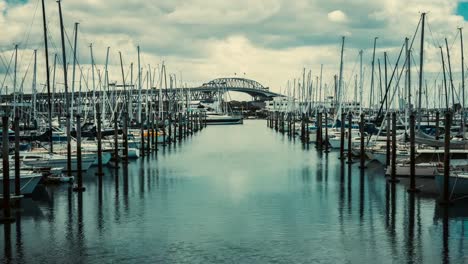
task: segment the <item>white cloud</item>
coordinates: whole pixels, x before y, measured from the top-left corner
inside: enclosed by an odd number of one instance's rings
[[[80,22],[79,33],[79,58],[85,73],[89,67],[89,43],[93,43],[97,66],[102,69],[106,53],[106,48],[110,46],[111,79],[120,81],[118,51],[122,51],[126,68],[132,62],[136,63],[136,46],[140,44],[142,52],[142,67],[150,64],[153,68],[165,60],[169,72],[182,73],[184,81],[192,85],[199,85],[214,78],[246,73],[247,77],[258,81],[276,91],[285,86],[287,81],[301,76],[302,68],[312,69],[313,77],[319,74],[320,65],[324,63],[324,79],[331,85],[339,67],[340,38],[347,35],[345,47],[345,80],[352,80],[359,50],[364,49],[365,77],[368,84],[373,38],[378,36],[377,57],[381,59],[384,51],[389,53],[390,61],[394,64],[404,37],[411,37],[417,26],[421,11],[428,12],[426,34],[425,70],[428,74],[440,71],[440,58],[435,47],[447,37],[450,43],[455,43],[451,51],[452,70],[456,73],[460,71],[458,40],[454,40],[458,26],[466,26],[462,17],[455,14],[457,2],[442,0],[358,0],[354,1],[332,0],[328,1],[312,0],[211,1],[207,0],[142,1],[132,0],[68,0],[62,2],[66,32],[72,42],[73,22]],[[42,26],[40,2],[36,0],[23,5],[10,6],[5,2],[0,2],[0,26],[2,33],[0,40],[0,54],[8,63],[15,42],[20,44],[20,76],[24,75],[31,62],[32,49],[38,49],[38,83],[44,83],[44,65]],[[53,1],[46,1],[50,38],[50,54],[60,53],[60,40],[57,4]],[[29,70],[25,80],[25,90],[29,90],[32,76]],[[419,44],[416,40],[413,53],[417,62]],[[11,87],[11,77],[5,83]],[[56,82],[62,82],[59,73]],[[0,70],[0,82],[4,79]],[[67,45],[67,50],[70,55],[71,49]],[[0,62],[0,69],[5,68]]]
[[[339,10],[335,10],[331,12],[327,15],[329,21],[334,22],[343,23],[348,21],[348,19],[346,15],[343,11]]]

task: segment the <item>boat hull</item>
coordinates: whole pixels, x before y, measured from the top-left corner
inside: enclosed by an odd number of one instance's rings
[[[23,176],[20,177],[20,190],[22,195],[31,195],[34,190],[40,181],[42,177],[42,175],[38,173],[37,173],[29,175]],[[15,180],[13,175],[14,175],[14,171],[10,172],[10,176],[9,183],[10,193],[14,193],[15,187]],[[0,194],[4,195],[3,194],[3,178],[0,178]]]

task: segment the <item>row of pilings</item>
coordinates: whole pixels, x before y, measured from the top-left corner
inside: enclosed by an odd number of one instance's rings
[[[359,163],[359,169],[364,172],[370,159],[367,154],[368,149],[367,147],[375,135],[368,135],[366,132],[366,124],[370,123],[369,116],[364,113],[360,114],[358,124],[359,138],[353,137],[353,115],[344,113],[341,114],[340,122],[333,124],[329,123],[329,113],[326,111],[322,112],[318,112],[314,115],[298,114],[287,112],[274,111],[268,113],[267,120],[267,127],[279,133],[287,135],[289,138],[294,139],[298,138],[303,145],[315,144],[317,150],[327,152],[332,150],[329,141],[329,129],[333,129],[337,134],[339,130],[340,143],[339,148],[339,158],[342,162],[350,165],[357,162]],[[445,131],[444,140],[443,174],[444,173],[443,189],[438,200],[441,205],[451,205],[451,198],[449,186],[450,172],[450,136],[453,114],[449,111],[446,112],[443,120],[441,120],[439,111],[435,111],[433,114],[428,116],[428,120],[435,121],[435,140],[439,140],[440,137],[439,124],[443,122]],[[388,175],[388,183],[394,184],[399,182],[396,173],[398,145],[397,138],[397,112],[393,112],[387,114],[382,122],[382,128],[386,130],[386,138],[385,142],[386,146],[386,165],[390,166],[390,174]],[[407,191],[412,194],[419,193],[421,190],[417,187],[416,169],[416,113],[412,112],[409,116],[409,133],[405,133],[409,146],[410,160],[409,158],[410,167],[409,184]]]
[[[185,140],[203,130],[207,127],[206,112],[183,112],[163,113],[159,119],[154,113],[147,117],[148,122],[135,127],[140,129],[139,158],[157,159],[158,151],[167,147],[179,145]],[[3,194],[1,198],[2,202],[3,214],[0,218],[0,223],[10,223],[15,221],[12,210],[21,208],[21,199],[25,197],[21,192],[21,182],[20,139],[19,133],[20,115],[15,115],[12,121],[10,115],[6,114],[2,117],[2,176]],[[122,113],[121,121],[113,119],[114,131],[114,148],[110,165],[117,171],[121,169],[128,178],[128,164],[133,161],[129,157],[129,126],[128,113]],[[72,153],[68,149],[67,156],[76,158],[76,178],[72,190],[80,195],[87,189],[83,184],[83,174],[82,165],[83,161],[82,150],[81,124],[84,120],[83,115],[77,113],[75,117],[76,135],[76,151]],[[102,179],[106,176],[103,169],[103,131],[102,126],[103,122],[100,107],[96,106],[96,113],[97,173],[95,173],[99,180],[99,186],[102,186]],[[73,174],[70,159],[64,171],[68,177]],[[11,126],[14,130],[15,134],[13,139],[7,132]],[[10,168],[10,160],[13,145],[13,158],[14,168]],[[119,144],[119,131],[122,132],[123,144]],[[12,185],[10,180],[15,180]]]

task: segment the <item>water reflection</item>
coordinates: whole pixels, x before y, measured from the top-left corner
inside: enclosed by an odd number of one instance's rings
[[[12,255],[11,236],[11,224],[9,223],[5,223],[4,226],[4,251],[5,261],[6,263],[10,263],[12,259]]]
[[[357,168],[357,164],[348,164],[338,159],[339,153],[332,150],[328,153],[304,148],[281,135],[253,122],[247,121],[244,126],[210,127],[187,141],[160,148],[160,154],[153,153],[119,168],[105,168],[103,178],[95,177],[92,169],[83,179],[88,189],[83,193],[74,193],[68,185],[40,187],[32,199],[24,199],[21,210],[16,211],[17,223],[3,228],[3,262],[42,263],[70,260],[78,262],[136,262],[169,263],[173,262],[292,263],[373,263],[376,259],[392,263],[464,262],[467,251],[465,243],[468,214],[466,203],[456,203],[447,210],[437,205],[434,198],[408,195],[404,186],[385,182],[380,164],[370,164],[365,173]]]

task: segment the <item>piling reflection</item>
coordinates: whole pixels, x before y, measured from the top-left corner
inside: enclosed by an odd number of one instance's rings
[[[22,218],[21,211],[17,209],[15,213],[15,217],[16,221],[15,223],[16,233],[16,244],[15,242],[16,248],[16,254],[18,261],[18,263],[23,263],[24,256],[23,253],[23,245],[22,226]]]
[[[350,163],[348,163],[348,167],[347,182],[347,196],[348,214],[351,215],[352,211],[352,164]]]
[[[360,170],[359,172],[360,176],[359,187],[359,216],[361,221],[363,220],[364,214],[365,192],[364,194],[365,186],[365,180],[364,178],[365,174],[364,170]]]
[[[4,249],[5,263],[10,263],[12,260],[12,254],[11,235],[11,223],[5,223],[4,225],[3,223],[4,229]]]
[[[410,193],[408,197],[408,207],[407,205],[408,211],[408,222],[406,226],[407,226],[407,250],[408,262],[412,264],[415,260],[414,242],[415,236],[414,238],[415,230],[415,194],[411,193]]]
[[[442,242],[443,246],[442,253],[442,263],[450,263],[449,246],[449,210],[447,206],[444,206],[442,209],[443,218],[442,219],[443,227]]]

